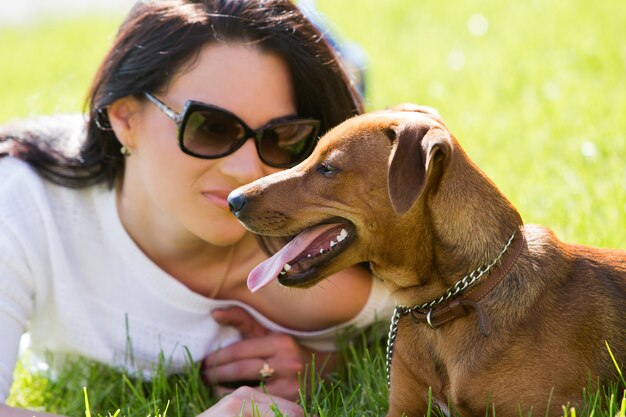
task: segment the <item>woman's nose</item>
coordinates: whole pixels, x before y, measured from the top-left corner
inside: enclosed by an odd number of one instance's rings
[[[220,170],[223,175],[233,178],[240,184],[246,184],[264,176],[263,164],[258,155],[255,144],[254,139],[249,139],[238,149],[232,154],[223,158],[220,164]]]

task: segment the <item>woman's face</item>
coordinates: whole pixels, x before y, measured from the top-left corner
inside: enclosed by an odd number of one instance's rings
[[[132,155],[127,158],[123,195],[144,212],[152,227],[165,228],[163,238],[198,238],[219,246],[232,244],[242,238],[245,231],[228,209],[227,196],[233,189],[278,170],[261,163],[256,150],[254,140],[250,139],[234,153],[219,159],[199,159],[184,153],[178,148],[176,123],[150,102],[136,102],[137,111],[130,122]],[[235,114],[253,129],[258,129],[274,119],[296,115],[296,110],[290,77],[286,63],[278,56],[253,47],[235,43],[231,44],[212,44],[205,47],[194,64],[175,76],[165,92],[154,94],[176,112],[181,112],[187,99],[218,106]]]

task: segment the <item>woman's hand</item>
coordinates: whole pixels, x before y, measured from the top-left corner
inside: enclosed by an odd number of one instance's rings
[[[248,417],[259,416],[263,417],[276,415],[272,409],[278,409],[285,415],[292,417],[299,417],[304,416],[302,408],[295,403],[282,398],[269,396],[252,388],[243,386],[239,388],[223,398],[211,408],[197,417],[229,417],[233,416],[242,417]],[[253,410],[258,410],[258,414],[253,414]]]
[[[204,359],[203,374],[205,380],[213,385],[217,385],[216,390],[218,394],[225,394],[233,391],[227,385],[237,383],[258,384],[262,381],[267,392],[291,400],[297,400],[299,396],[299,378],[305,378],[305,371],[310,375],[310,364],[314,352],[300,345],[289,335],[272,332],[262,326],[243,309],[236,307],[226,309],[216,310],[212,314],[217,323],[234,327],[241,333],[243,340],[221,349],[209,355]],[[325,363],[329,354],[325,353],[315,353],[315,364],[319,367]],[[267,377],[262,377],[262,369]],[[330,370],[326,365],[325,370]]]

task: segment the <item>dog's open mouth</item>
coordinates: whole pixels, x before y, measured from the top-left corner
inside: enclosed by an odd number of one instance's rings
[[[315,281],[317,277],[316,268],[329,262],[345,249],[355,236],[354,227],[348,223],[335,223],[318,225],[305,230],[298,235],[273,256],[253,269],[248,276],[248,287],[253,293],[277,278],[282,285],[289,286],[304,286]]]

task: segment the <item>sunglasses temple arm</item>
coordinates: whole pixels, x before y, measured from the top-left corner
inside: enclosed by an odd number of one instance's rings
[[[144,92],[144,96],[167,116],[179,125],[182,119],[182,115],[176,112],[168,106],[153,95],[147,92]]]

